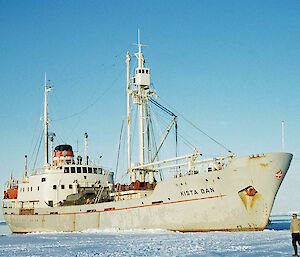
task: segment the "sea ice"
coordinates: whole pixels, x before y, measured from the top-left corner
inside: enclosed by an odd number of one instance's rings
[[[16,234],[11,234],[6,223],[0,223],[0,256],[111,256],[200,256],[211,257],[230,256],[271,256],[283,257],[292,255],[293,251],[289,229],[290,220],[290,216],[280,215],[272,218],[272,222],[268,229],[260,232],[220,232],[198,233],[188,233],[172,232],[158,229],[144,230],[130,230],[122,231],[114,229],[91,229],[81,232],[65,233],[61,232],[45,233],[33,233],[20,235]]]
[[[160,230],[131,230],[127,231],[105,230],[88,230],[88,231],[73,233],[35,233],[22,235],[8,234],[0,236],[0,256],[281,256],[291,256],[292,252],[291,238],[288,230],[267,230],[260,232],[232,232],[186,233],[179,233]]]

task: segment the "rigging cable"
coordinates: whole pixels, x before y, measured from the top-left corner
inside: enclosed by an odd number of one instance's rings
[[[61,141],[61,144],[65,144],[66,142],[67,141],[63,140],[62,136],[61,138],[59,134],[55,134],[55,138],[56,138],[60,139],[58,140],[57,140],[59,143],[59,140]],[[53,125],[50,123],[48,123],[50,128],[51,126],[53,129]],[[53,131],[55,131],[54,128]]]
[[[175,134],[176,154],[176,158],[178,154],[178,128],[177,117],[173,112],[169,110],[165,107],[163,106],[153,99],[149,99],[151,103],[152,103],[157,107],[173,117],[175,117]],[[197,148],[196,147],[196,146],[192,144],[186,139],[183,136],[179,135],[182,139],[184,143],[188,146],[189,146],[193,149]]]
[[[152,108],[150,107],[152,106],[148,106],[151,108],[149,108],[152,115],[150,115],[150,122],[151,132],[153,136],[152,137],[153,144],[155,151],[157,148],[157,147],[154,130],[152,119],[153,116],[155,118],[156,126],[157,127],[161,134],[163,134],[158,125],[157,118]],[[161,182],[164,179],[163,174],[161,170],[159,170],[159,174]],[[156,156],[157,161],[159,161],[159,155]],[[160,166],[159,164],[158,166]]]
[[[39,138],[36,142],[34,148],[31,153],[31,156],[34,156],[35,155],[35,151],[37,156],[38,155],[38,151],[36,151],[36,149],[38,145],[39,144],[43,134],[43,129],[42,129],[38,138]],[[28,166],[30,166],[31,162],[32,159],[34,159],[30,157],[28,161]]]
[[[159,108],[167,113],[171,116],[177,117],[174,113],[165,107],[163,106],[159,103],[153,99],[151,98],[149,98],[149,101],[155,105]]]
[[[157,146],[156,141],[154,135],[155,135],[154,132],[152,120],[150,115],[150,122],[149,122],[150,124],[151,132],[153,136],[152,139],[152,143],[154,147],[154,149],[157,149]],[[163,177],[162,172],[163,171],[159,170],[159,175],[161,182],[163,179]],[[158,161],[159,161],[159,157],[158,154],[156,158],[157,160]],[[158,166],[160,166],[159,164]],[[152,110],[151,111],[152,113]]]
[[[177,119],[175,119],[175,144],[176,158],[178,157],[178,126]]]
[[[205,135],[217,144],[228,151],[229,153],[234,154],[233,152],[224,145],[216,140],[210,136],[205,132],[198,127],[196,125],[186,118],[173,107],[172,107],[165,101],[160,97],[159,97],[163,102],[176,111],[176,113],[178,113],[182,118],[183,119],[193,127],[200,132]]]
[[[42,140],[43,136],[43,134],[42,132],[41,134],[38,147],[36,156],[33,167],[36,167],[36,163],[37,161],[38,155]],[[41,131],[43,132],[43,130]]]
[[[116,79],[110,84],[109,85],[94,101],[81,110],[68,116],[61,118],[53,120],[54,121],[58,121],[68,119],[73,117],[79,115],[87,110],[96,104],[111,88],[116,85],[116,83],[120,78],[120,76],[116,76]],[[120,73],[119,75],[121,75],[124,71],[125,68],[123,68]]]
[[[115,169],[116,171],[115,176],[117,176],[118,166],[119,162],[120,150],[122,138],[124,125],[124,118],[123,116],[122,122],[120,135],[119,140],[118,147],[117,158],[116,169]]]
[[[187,138],[182,135],[177,131],[177,135],[180,139],[181,137],[182,142],[188,147],[193,150],[198,147],[195,146],[197,145],[192,144]],[[163,123],[164,123],[165,127],[166,126],[169,124],[163,119],[166,117],[164,117],[158,113],[154,113],[156,114],[154,115],[156,118],[157,120],[159,117],[159,121]],[[153,108],[152,110],[152,114],[154,112]]]

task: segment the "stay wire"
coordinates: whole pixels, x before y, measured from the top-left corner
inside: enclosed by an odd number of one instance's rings
[[[161,100],[171,108],[174,109],[177,114],[180,115],[183,120],[184,120],[197,130],[206,136],[220,146],[225,149],[230,153],[233,154],[233,152],[224,145],[216,140],[210,136],[205,132],[198,127],[192,122],[186,118],[173,107],[171,106],[165,101],[160,97],[159,97]]]
[[[153,125],[152,120],[152,115],[150,115],[150,126],[151,132],[153,136],[152,137],[152,142],[154,149],[157,149],[157,146],[155,136]],[[161,182],[163,179],[163,177],[162,172],[163,171],[159,170],[159,175]],[[157,161],[159,161],[159,153],[156,157]],[[150,113],[153,113],[153,111],[151,107],[150,108]]]
[[[195,146],[197,145],[192,144],[189,140],[180,133],[177,130],[177,136],[180,137],[184,144],[192,149],[198,148]],[[163,125],[167,127],[170,124],[164,120],[164,117],[155,112],[156,115],[154,116],[158,119],[159,117],[160,122],[165,124]],[[154,114],[154,110],[152,108],[152,110]],[[177,117],[176,114],[175,116]],[[178,122],[177,120],[176,123]]]
[[[42,140],[42,132],[40,138],[40,139],[38,147],[36,156],[33,167],[36,167],[36,163],[37,161],[38,155]]]
[[[89,109],[97,103],[107,92],[115,86],[117,81],[120,79],[120,75],[123,73],[125,68],[122,68],[121,71],[113,82],[104,90],[102,94],[101,94],[91,103],[81,110],[68,116],[61,118],[53,120],[54,121],[58,121],[68,119],[73,117],[79,115]]]
[[[35,159],[37,159],[38,151],[36,151],[37,148],[38,144],[42,143],[41,142],[42,137],[43,133],[43,129],[41,129],[40,134],[37,141],[36,142],[36,143],[33,150],[32,150],[31,154],[33,154],[30,156],[34,156],[35,155],[35,151],[36,153],[36,158]],[[30,157],[28,162],[28,166],[30,166],[31,162],[31,161],[33,158]],[[35,167],[35,166],[36,165],[32,166]],[[36,161],[35,162],[36,164]]]
[[[116,169],[115,169],[116,171],[115,176],[117,177],[118,168],[119,162],[120,151],[122,139],[123,133],[124,123],[124,119],[123,117],[122,121],[120,134],[118,146],[117,159],[116,165]]]

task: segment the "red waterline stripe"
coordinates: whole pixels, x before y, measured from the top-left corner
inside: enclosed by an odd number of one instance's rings
[[[13,214],[15,213],[8,214],[8,213],[3,215],[10,215],[25,216],[32,215],[30,216],[47,215],[66,215],[75,214],[94,213],[99,213],[104,212],[117,211],[131,209],[146,207],[161,205],[173,204],[178,203],[186,202],[200,200],[211,199],[218,198],[226,196],[227,195],[218,195],[220,196],[215,196],[200,198],[190,199],[177,201],[164,203],[151,204],[147,205],[136,206],[123,208],[107,210],[98,211],[80,212],[69,213],[65,213],[39,214]],[[92,206],[91,204],[90,206]]]

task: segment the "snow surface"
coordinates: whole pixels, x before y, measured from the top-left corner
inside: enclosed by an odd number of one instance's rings
[[[291,256],[293,251],[290,232],[285,228],[281,226],[280,230],[267,230],[260,232],[220,232],[198,233],[184,233],[172,232],[161,230],[129,230],[125,231],[111,230],[88,230],[83,232],[65,233],[35,233],[20,235],[10,234],[7,225],[2,224],[0,227],[0,256]]]

